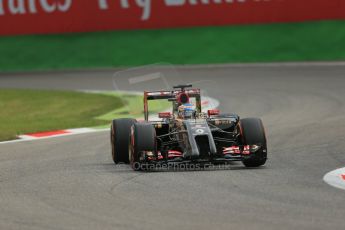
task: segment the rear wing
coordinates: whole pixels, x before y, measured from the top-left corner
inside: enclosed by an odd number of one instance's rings
[[[173,109],[175,112],[176,106],[180,105],[180,104],[177,100],[179,96],[180,95],[184,93],[188,95],[187,96],[191,98],[195,98],[196,102],[196,108],[197,112],[201,113],[202,110],[201,105],[201,100],[200,89],[187,89],[185,90],[181,90],[161,91],[145,91],[144,94],[144,116],[146,121],[148,121],[149,114],[148,105],[148,101],[151,100],[159,100],[164,99],[169,100],[170,98],[173,102]]]

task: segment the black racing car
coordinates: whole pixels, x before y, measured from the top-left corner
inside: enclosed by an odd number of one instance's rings
[[[172,166],[183,164],[226,164],[233,161],[242,161],[245,166],[250,167],[258,167],[265,164],[267,157],[267,143],[264,126],[260,118],[249,118],[241,119],[237,114],[220,114],[218,109],[208,110],[207,113],[202,112],[200,89],[191,89],[192,85],[180,85],[173,88],[175,89],[168,91],[162,91],[144,92],[144,121],[139,121],[129,118],[116,119],[112,121],[111,130],[111,137],[112,157],[115,164],[122,163],[129,163],[135,171],[152,166],[159,166],[163,165]],[[163,112],[158,114],[159,120],[151,121],[149,119],[148,100],[161,100],[163,99],[172,102],[172,112]],[[193,100],[194,104],[189,101]]]

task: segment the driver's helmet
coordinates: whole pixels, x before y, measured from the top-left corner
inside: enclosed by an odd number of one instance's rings
[[[190,103],[185,103],[187,104],[180,105],[178,108],[178,114],[179,118],[184,119],[190,119],[194,117],[195,115],[195,107],[194,105]]]

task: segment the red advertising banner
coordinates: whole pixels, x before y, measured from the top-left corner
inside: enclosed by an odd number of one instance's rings
[[[288,22],[295,22],[311,20],[338,19],[345,19],[345,0],[339,0],[0,0],[0,35],[40,34],[112,30],[158,28],[225,25],[238,24]]]

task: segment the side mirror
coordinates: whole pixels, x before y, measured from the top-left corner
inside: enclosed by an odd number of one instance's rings
[[[171,117],[171,113],[169,112],[160,112],[158,115],[159,118],[170,118]]]
[[[211,109],[213,110],[208,110],[208,114],[209,118],[210,116],[219,115],[220,113],[221,112],[217,109]]]

